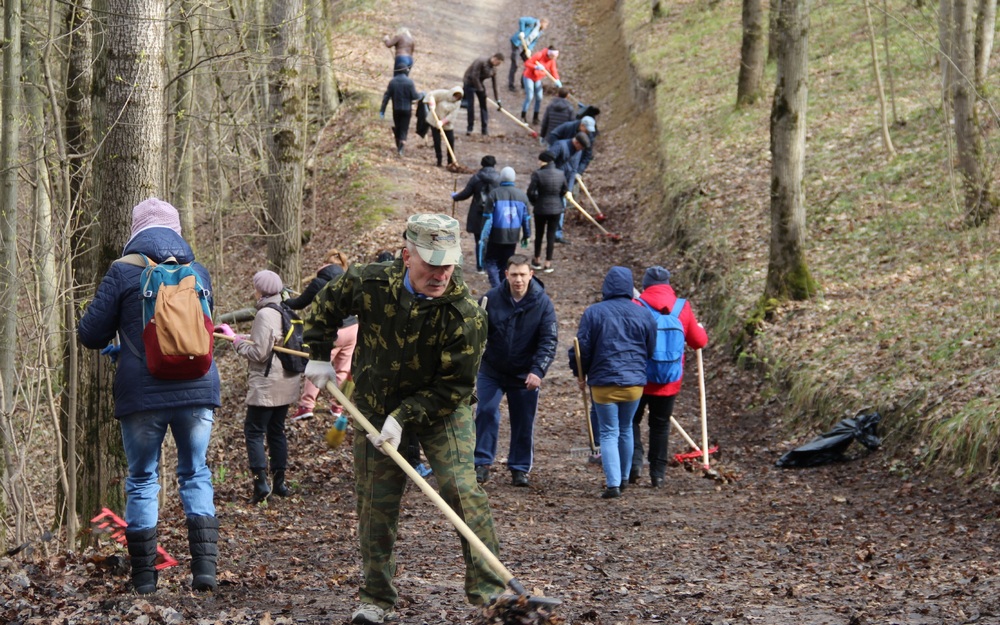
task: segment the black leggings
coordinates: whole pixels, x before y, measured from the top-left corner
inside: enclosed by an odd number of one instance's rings
[[[546,242],[546,261],[551,261],[553,257],[554,246],[560,215],[539,215],[535,214],[536,232],[534,244],[534,258],[540,258],[542,241],[543,234]]]
[[[285,434],[285,420],[290,405],[272,407],[256,406],[247,406],[247,412],[244,424],[244,432],[247,450],[249,467],[251,471],[260,471],[268,469],[268,459],[265,453],[265,437],[270,458],[270,468],[271,472],[287,470],[287,442]]]

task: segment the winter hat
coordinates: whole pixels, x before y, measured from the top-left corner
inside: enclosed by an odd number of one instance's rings
[[[642,280],[642,286],[644,290],[651,286],[663,284],[668,285],[670,284],[670,272],[661,266],[654,266],[647,269]]]
[[[589,148],[591,144],[589,136],[583,132],[578,132],[573,138],[584,148]]]
[[[496,164],[496,158],[491,155],[484,155],[481,160],[481,167],[494,167]]]
[[[281,279],[275,272],[268,270],[263,270],[256,273],[253,278],[252,282],[255,289],[260,292],[262,296],[266,297],[278,294],[283,288],[283,284]]]
[[[596,131],[596,124],[594,118],[589,116],[586,116],[581,119],[581,123],[585,128],[588,132],[592,133]]]
[[[538,157],[538,160],[545,163],[550,163],[554,161],[556,157],[549,151],[547,150],[540,153]]]
[[[548,50],[547,54],[548,58],[553,59],[557,58],[558,54],[559,56],[559,51],[550,47]]]
[[[153,227],[164,227],[172,229],[176,234],[181,234],[181,226],[177,209],[170,204],[157,198],[149,198],[134,206],[132,213],[132,219],[131,238],[141,231]]]
[[[501,182],[514,182],[516,178],[515,171],[514,169],[508,166],[503,168],[500,173],[501,178]]]

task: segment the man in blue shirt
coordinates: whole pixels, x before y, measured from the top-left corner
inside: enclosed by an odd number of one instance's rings
[[[533,52],[534,46],[543,32],[547,28],[549,23],[546,18],[538,19],[526,16],[520,18],[517,32],[514,33],[510,39],[511,45],[511,65],[509,73],[508,90],[516,91],[515,81],[517,66],[517,60],[519,56],[525,61]],[[524,43],[520,40],[523,35]]]

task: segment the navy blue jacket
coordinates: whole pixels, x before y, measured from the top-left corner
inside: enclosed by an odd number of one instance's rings
[[[461,201],[472,198],[469,208],[465,231],[478,235],[482,232],[483,213],[485,206],[485,201],[490,192],[500,185],[500,174],[492,166],[484,166],[469,179],[464,189],[452,195],[454,201]]]
[[[153,377],[146,366],[142,332],[142,304],[139,296],[141,267],[115,261],[105,275],[78,326],[78,337],[84,346],[91,349],[101,349],[108,345],[117,333],[124,334],[139,353],[135,354],[123,340],[117,362],[114,383],[115,417],[120,418],[137,412],[176,407],[205,407],[216,408],[220,406],[220,378],[214,361],[208,373],[195,380],[164,380]],[[180,235],[166,227],[153,227],[140,232],[127,243],[123,255],[140,253],[159,263],[172,256],[180,263],[190,263],[200,277],[205,288],[211,292],[211,282],[207,269],[195,262],[192,248]],[[209,306],[212,310],[215,304],[210,296]]]
[[[387,88],[384,94],[380,112],[384,113],[391,99],[394,111],[411,111],[414,103],[422,98],[421,94],[417,91],[413,80],[405,73],[400,72],[395,74],[388,84]]]
[[[573,139],[580,131],[581,121],[573,119],[559,125],[552,129],[545,136],[545,140],[550,146],[559,141],[569,139]],[[582,174],[586,170],[587,166],[593,159],[593,147],[595,139],[595,133],[586,132],[591,142],[591,146],[583,148],[578,167],[576,173]]]
[[[579,325],[577,336],[580,345],[581,363],[589,386],[645,386],[647,360],[652,357],[655,344],[656,322],[646,309],[632,300],[634,289],[631,271],[626,267],[614,266],[607,272],[602,289],[603,301],[592,305],[585,310]],[[570,367],[577,374],[574,350],[570,347],[569,353]]]
[[[557,168],[561,169],[564,173],[567,184],[570,189],[574,187],[576,174],[580,172],[580,167],[583,151],[574,149],[572,139],[564,139],[551,144],[549,150],[555,157],[554,162]]]
[[[515,303],[507,280],[503,280],[499,286],[487,292],[488,338],[482,361],[483,366],[489,369],[492,376],[507,384],[522,386],[529,372],[543,379],[554,358],[557,345],[558,324],[553,304],[540,280],[533,278],[527,293],[520,302]]]

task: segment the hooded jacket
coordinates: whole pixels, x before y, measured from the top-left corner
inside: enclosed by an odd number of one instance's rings
[[[137,412],[179,407],[203,407],[216,408],[220,406],[220,381],[215,362],[203,377],[192,380],[165,380],[153,377],[146,366],[143,340],[142,302],[139,298],[141,267],[122,262],[114,262],[103,278],[77,329],[78,337],[84,346],[91,349],[102,349],[117,335],[125,335],[139,353],[133,353],[124,340],[118,357],[114,380],[115,418],[120,418]],[[141,253],[157,263],[173,257],[180,263],[190,263],[200,277],[205,288],[211,291],[211,281],[208,271],[194,260],[194,254],[190,246],[179,234],[166,227],[153,227],[138,232],[126,245],[122,255]],[[214,310],[214,300],[209,296],[209,307]]]
[[[524,238],[529,238],[531,234],[530,221],[531,216],[528,206],[529,202],[526,194],[515,186],[514,182],[501,182],[499,187],[490,193],[484,213],[484,219],[482,235],[480,245],[483,250],[490,244],[495,245],[515,245]]]
[[[251,406],[274,407],[289,405],[298,401],[300,394],[301,374],[286,371],[272,348],[283,339],[282,314],[268,305],[281,303],[280,293],[259,299],[256,303],[256,313],[248,341],[241,341],[235,345],[236,351],[249,361],[248,368],[248,388],[246,404]]]
[[[568,190],[567,184],[564,172],[556,167],[555,163],[550,162],[532,173],[530,182],[527,191],[527,195],[533,207],[534,215],[560,215],[565,209],[563,202],[563,197]]]
[[[689,301],[685,301],[684,306],[679,315],[679,319],[683,327],[686,345],[695,350],[703,348],[707,345],[708,339],[705,329],[698,324]],[[672,311],[677,299],[675,292],[669,284],[657,284],[649,287],[643,291],[640,298],[662,314],[667,314]],[[664,384],[648,383],[645,387],[643,393],[647,395],[666,396],[676,395],[681,390],[682,378],[672,383]]]
[[[381,105],[380,112],[384,113],[390,100],[394,111],[411,111],[413,107],[413,103],[420,100],[422,96],[416,89],[414,81],[404,72],[397,72],[388,84]]]
[[[530,282],[528,292],[520,302],[515,302],[506,279],[497,287],[487,292],[488,338],[482,365],[492,376],[506,385],[522,387],[528,374],[532,373],[540,378],[544,378],[554,358],[557,345],[558,324],[553,304],[539,279],[535,278]]]
[[[354,396],[358,407],[380,430],[386,416],[391,415],[402,424],[424,425],[449,418],[458,411],[464,411],[467,418],[472,419],[471,406],[476,377],[486,339],[486,315],[471,297],[462,277],[462,267],[456,266],[448,289],[441,297],[425,298],[410,292],[404,285],[405,269],[401,258],[391,263],[355,264],[340,279],[321,290],[305,319],[304,340],[308,343],[312,360],[327,360],[342,318],[355,314],[359,321],[358,346],[352,367],[356,388]]]
[[[461,86],[448,89],[444,89],[434,90],[426,94],[423,100],[436,115],[441,123],[443,130],[449,130],[453,129],[451,117],[456,111],[460,110],[460,100],[457,101],[453,99],[456,92],[459,96],[463,96],[463,90]],[[437,127],[435,122],[434,115],[428,112],[428,121],[432,129]]]
[[[649,311],[632,301],[633,290],[632,273],[627,267],[614,266],[608,271],[602,287],[603,301],[592,305],[585,310],[579,325],[577,336],[580,346],[581,363],[589,386],[645,386],[647,360],[652,357],[655,344],[656,323]],[[569,348],[570,368],[577,373],[574,349]]]
[[[543,48],[531,56],[524,64],[523,74],[524,78],[534,82],[539,82],[546,78],[546,73],[535,68],[538,64],[542,65],[555,80],[560,79],[556,62],[556,58],[549,58],[548,53],[550,48]]]
[[[470,177],[464,189],[456,194],[453,199],[457,202],[472,198],[469,208],[466,224],[466,231],[478,235],[482,232],[483,213],[485,206],[485,200],[489,193],[500,185],[500,173],[493,167],[484,167]]]

